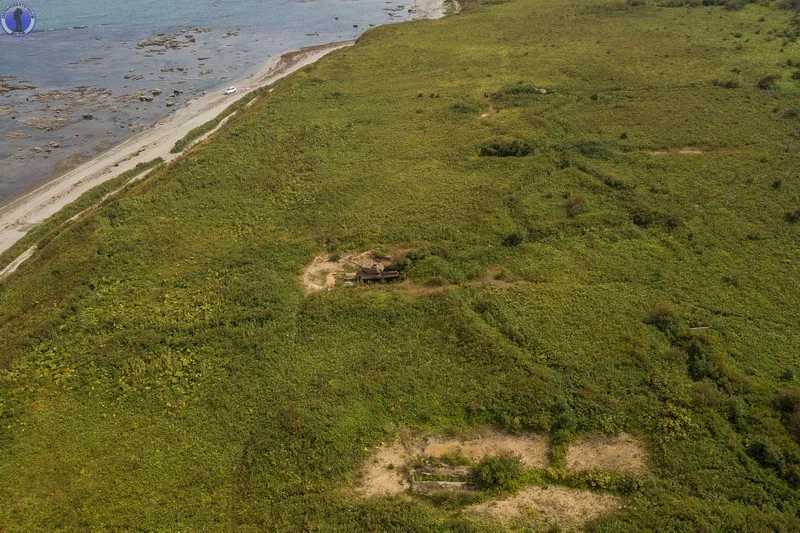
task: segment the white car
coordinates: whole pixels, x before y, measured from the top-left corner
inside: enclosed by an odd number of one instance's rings
[[[229,95],[233,94],[237,92],[237,90],[235,86],[234,86],[227,88],[225,91],[225,95]]]

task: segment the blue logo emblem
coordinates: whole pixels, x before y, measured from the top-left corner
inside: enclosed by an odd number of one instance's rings
[[[5,32],[16,37],[22,37],[33,31],[36,23],[36,17],[34,12],[30,7],[23,3],[14,3],[6,7],[2,12],[2,18],[0,18],[0,24]]]

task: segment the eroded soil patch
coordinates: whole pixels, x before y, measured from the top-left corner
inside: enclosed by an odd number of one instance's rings
[[[569,446],[567,454],[567,468],[575,470],[600,470],[617,473],[643,473],[646,469],[646,449],[643,443],[631,435],[624,433],[615,436],[587,439]]]
[[[556,524],[563,529],[576,529],[603,514],[622,507],[624,501],[617,496],[589,491],[555,486],[546,488],[530,486],[511,498],[492,501],[467,507],[464,511],[465,514],[484,520],[509,524],[526,520],[534,520],[549,524]]]
[[[528,468],[547,467],[547,457],[549,446],[548,440],[544,437],[536,435],[527,435],[515,436],[487,431],[474,437],[455,439],[430,438],[424,443],[418,445],[416,449],[416,455],[439,457],[446,455],[460,454],[475,462],[480,461],[485,455],[496,456],[512,453],[521,457],[523,467]]]
[[[422,472],[427,470],[418,466],[410,467],[410,463],[418,463],[422,458],[434,460],[450,456],[463,457],[476,464],[485,456],[495,456],[509,453],[520,455],[524,468],[547,467],[548,440],[544,437],[536,435],[513,436],[493,431],[485,430],[473,436],[449,439],[438,437],[409,440],[379,447],[364,466],[360,489],[365,497],[380,497],[398,494],[413,488],[414,492],[426,494],[475,489],[467,482],[471,476],[471,467],[467,465],[456,465],[429,469],[429,473],[454,480],[438,484],[409,474],[417,469]]]
[[[364,496],[372,498],[378,498],[398,494],[406,491],[410,486],[406,472],[406,466],[409,459],[408,451],[403,444],[397,442],[392,445],[380,447],[368,461],[364,468],[361,490]]]
[[[316,256],[306,268],[302,276],[303,285],[308,293],[335,290],[337,282],[341,282],[346,274],[354,273],[360,268],[356,265],[369,265],[375,263],[381,263],[384,267],[390,265],[390,260],[386,258],[377,258],[371,250],[362,253],[337,256],[326,253]]]

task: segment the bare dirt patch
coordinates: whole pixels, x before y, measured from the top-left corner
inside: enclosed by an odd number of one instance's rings
[[[529,487],[511,498],[474,505],[465,509],[463,513],[480,519],[508,524],[533,519],[549,524],[556,524],[563,529],[570,530],[576,529],[605,513],[622,507],[624,501],[617,496],[570,488],[551,486],[547,488],[537,487]]]
[[[513,436],[489,430],[484,430],[472,435],[461,438],[445,438],[435,437],[412,439],[407,437],[390,445],[381,446],[365,464],[359,490],[365,497],[382,497],[401,493],[409,489],[422,494],[474,490],[474,486],[468,483],[472,470],[470,465],[432,466],[418,468],[419,473],[439,475],[460,481],[436,482],[425,479],[409,479],[410,463],[421,458],[430,459],[429,464],[436,463],[440,457],[461,455],[476,463],[484,457],[512,453],[521,456],[523,467],[530,468],[547,466],[548,441],[545,437],[534,435]]]
[[[302,280],[307,292],[329,291],[335,289],[338,281],[343,279],[344,274],[356,272],[359,268],[355,264],[366,265],[375,262],[385,262],[385,266],[390,263],[385,259],[378,260],[370,250],[362,253],[343,255],[335,259],[328,253],[321,254],[315,257],[305,270],[302,276]]]
[[[703,150],[697,148],[687,147],[675,149],[651,150],[647,150],[646,153],[653,155],[666,155],[670,154],[687,155],[697,155],[705,153]]]
[[[480,115],[479,118],[484,119],[489,117],[497,113],[497,109],[490,105],[488,110]]]
[[[601,470],[619,473],[643,473],[646,469],[646,449],[643,443],[629,434],[623,433],[615,436],[590,439],[584,440],[569,446],[567,454],[567,468],[575,470]]]
[[[456,439],[431,438],[415,447],[416,455],[439,457],[446,455],[459,453],[475,462],[480,461],[485,455],[496,456],[509,453],[519,455],[525,468],[547,467],[547,457],[549,446],[548,440],[544,437],[536,435],[524,435],[516,436],[499,433],[487,430],[475,436]]]
[[[361,489],[362,494],[369,498],[377,498],[395,495],[406,491],[411,486],[404,471],[410,456],[408,451],[403,444],[397,442],[389,446],[380,447],[367,463],[364,468]]]

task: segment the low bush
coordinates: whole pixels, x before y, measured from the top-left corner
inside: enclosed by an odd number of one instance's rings
[[[584,195],[580,195],[570,197],[567,203],[567,207],[566,212],[568,217],[574,217],[581,213],[585,211],[588,201]]]
[[[518,246],[524,242],[524,236],[521,232],[517,231],[510,234],[503,239],[502,245],[506,247],[514,247]]]
[[[757,86],[759,89],[767,91],[773,90],[777,87],[775,85],[778,79],[780,79],[780,74],[772,74],[761,79],[757,84]]]
[[[496,140],[483,144],[480,149],[480,156],[489,157],[522,157],[530,155],[533,151],[533,146],[527,142],[515,140],[514,141]]]
[[[648,313],[645,322],[654,326],[661,331],[666,333],[673,330],[678,321],[677,315],[673,304],[669,302],[659,302]]]
[[[487,456],[474,468],[474,480],[486,490],[492,492],[512,492],[517,490],[521,487],[523,472],[521,460],[519,456],[511,454],[506,454],[498,456]]]

